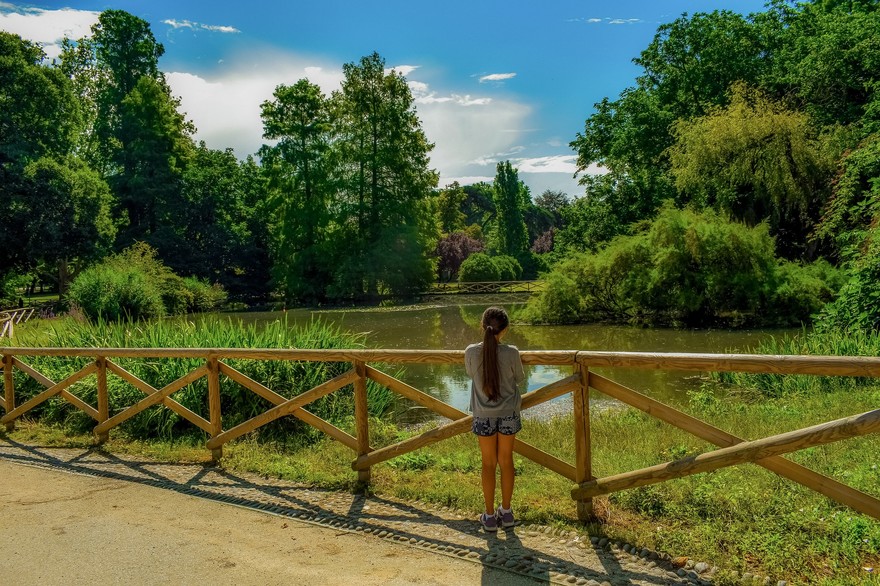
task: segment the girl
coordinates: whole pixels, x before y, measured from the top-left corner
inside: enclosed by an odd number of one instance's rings
[[[499,525],[505,528],[514,526],[515,522],[511,507],[511,501],[514,484],[513,450],[515,435],[521,428],[520,412],[521,398],[519,388],[525,377],[519,352],[515,346],[500,344],[500,340],[507,331],[509,320],[507,313],[499,307],[489,307],[483,314],[481,321],[484,342],[470,345],[465,349],[465,369],[472,380],[470,408],[473,414],[473,431],[478,437],[482,460],[481,480],[486,510],[480,517],[480,522],[485,531],[497,531]],[[496,468],[501,465],[501,506],[495,509]]]

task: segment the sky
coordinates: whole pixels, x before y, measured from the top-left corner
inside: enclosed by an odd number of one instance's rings
[[[497,163],[509,159],[535,197],[549,188],[576,197],[584,192],[575,179],[577,153],[569,146],[603,97],[614,99],[642,72],[632,61],[652,41],[659,26],[685,14],[727,9],[745,14],[764,11],[764,0],[379,0],[260,0],[231,2],[220,0],[77,0],[23,3],[0,0],[0,28],[42,44],[49,58],[58,56],[60,39],[87,37],[101,10],[123,9],[149,22],[154,35],[166,50],[158,63],[183,111],[198,129],[194,137],[214,149],[232,148],[240,159],[256,152],[263,143],[260,107],[280,84],[291,85],[303,77],[320,86],[327,95],[340,86],[343,63],[354,63],[375,51],[407,79],[425,135],[434,145],[430,166],[438,171],[440,188],[456,180],[463,184],[493,180]]]

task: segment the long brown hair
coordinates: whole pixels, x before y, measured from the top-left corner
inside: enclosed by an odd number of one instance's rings
[[[509,326],[509,318],[504,309],[497,307],[489,307],[484,312],[481,319],[481,327],[483,331],[483,391],[491,402],[498,399],[500,395],[500,380],[498,361],[498,343],[496,336]]]

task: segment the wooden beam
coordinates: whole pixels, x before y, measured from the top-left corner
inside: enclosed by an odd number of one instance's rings
[[[0,423],[8,423],[12,421],[50,398],[60,393],[68,387],[96,371],[97,369],[94,363],[90,363],[81,369],[60,382],[47,389],[18,407],[9,412],[0,419]]]
[[[590,385],[597,390],[643,411],[660,420],[678,427],[702,439],[721,447],[726,447],[742,443],[743,439],[722,430],[599,375],[591,371],[590,376]],[[874,497],[814,471],[782,457],[771,457],[754,463],[819,493],[829,498],[863,513],[874,516],[880,513],[880,500]]]
[[[650,353],[582,351],[577,354],[577,362],[592,367],[621,367],[647,369],[706,371],[726,371],[783,374],[804,374],[826,376],[843,376],[880,377],[880,358],[872,357],[774,355],[667,353]]]
[[[452,420],[459,419],[467,414],[444,402],[437,399],[385,373],[367,365],[366,368],[366,376],[396,393],[425,407],[435,413]]]
[[[100,356],[96,358],[96,366],[98,367],[97,378],[97,394],[98,414],[97,421],[101,423],[109,419],[109,395],[107,377],[107,359]],[[109,434],[105,432],[96,436],[99,443],[105,443],[109,438]]]
[[[219,362],[219,368],[221,373],[275,405],[286,403],[288,399],[259,383],[225,363]],[[303,408],[299,408],[290,413],[295,417],[323,432],[357,452],[357,439]]]
[[[358,377],[354,384],[354,409],[356,433],[356,443],[355,450],[358,457],[370,453],[372,450],[369,444],[369,420],[367,386],[368,366],[362,361],[354,361],[353,366],[357,373]],[[358,470],[358,481],[364,483],[369,482],[371,478],[371,470],[367,468]]]
[[[15,408],[14,377],[13,368],[14,361],[16,360],[14,356],[10,354],[4,354],[2,359],[3,365],[4,389],[4,410],[7,415]],[[7,432],[13,432],[15,424],[14,421],[10,421],[5,424]]]
[[[279,418],[290,414],[297,409],[319,398],[329,394],[357,380],[357,372],[352,369],[301,394],[296,396],[253,418],[214,437],[207,442],[208,449],[214,449],[219,446]]]
[[[47,388],[54,386],[56,383],[37,371],[29,365],[15,357],[13,357],[13,365]]]
[[[96,434],[104,433],[148,408],[161,402],[166,397],[202,377],[207,375],[208,371],[207,366],[203,365],[176,380],[154,393],[146,397],[137,403],[105,421],[100,423],[95,427],[94,432]]]
[[[575,455],[575,465],[576,469],[575,482],[579,484],[592,479],[592,463],[590,427],[589,382],[589,371],[587,366],[579,366],[578,373],[580,380],[578,387],[573,393],[573,412]],[[594,517],[592,499],[578,500],[576,505],[579,520],[585,521],[590,520]]]
[[[765,438],[740,444],[691,457],[587,482],[571,491],[572,498],[580,499],[638,487],[743,463],[750,462],[814,446],[821,445],[880,431],[880,409]],[[874,517],[880,519],[880,512]]]
[[[460,419],[427,431],[419,435],[386,447],[379,448],[366,455],[359,456],[351,465],[354,470],[365,469],[379,463],[462,433],[469,431],[472,427],[473,415],[468,415]]]
[[[213,357],[208,359],[207,363],[208,397],[209,418],[211,429],[211,437],[217,437],[222,431],[222,424],[221,401],[219,378],[219,369],[217,357]],[[222,446],[218,446],[212,450],[212,458],[214,462],[218,462],[222,457]]]
[[[211,435],[211,427],[210,422],[184,406],[170,397],[166,397],[162,399],[161,403],[194,425]],[[107,369],[149,396],[160,391],[110,360],[106,360]]]

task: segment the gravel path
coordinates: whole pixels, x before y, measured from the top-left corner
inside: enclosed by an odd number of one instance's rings
[[[711,584],[706,564],[677,569],[656,553],[532,525],[523,525],[494,535],[481,532],[474,516],[417,502],[322,490],[203,465],[155,462],[136,456],[110,454],[98,448],[74,449],[41,447],[0,439],[0,542],[6,544],[0,559],[0,576],[18,584],[51,584],[111,581],[141,584],[227,582],[336,584],[350,581],[353,575],[359,584],[511,584],[624,585]]]

